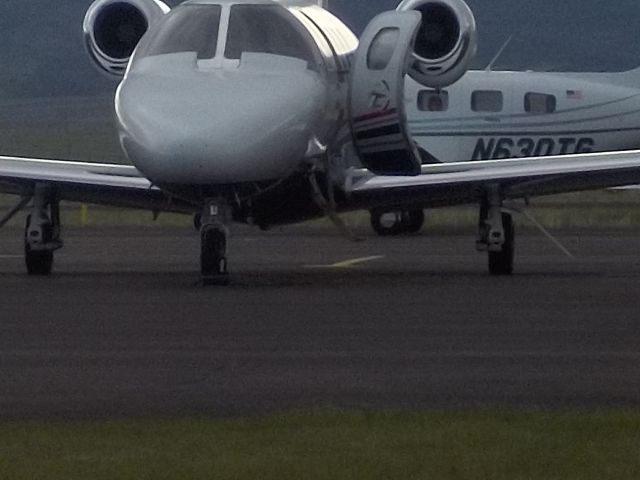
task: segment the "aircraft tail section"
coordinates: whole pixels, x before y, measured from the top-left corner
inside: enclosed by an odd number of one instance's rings
[[[640,66],[630,70],[618,72],[581,73],[567,74],[569,75],[579,77],[579,78],[600,83],[606,83],[621,86],[640,89]]]
[[[623,85],[631,87],[640,88],[640,66],[633,69],[623,72],[618,73],[614,75],[619,77]]]

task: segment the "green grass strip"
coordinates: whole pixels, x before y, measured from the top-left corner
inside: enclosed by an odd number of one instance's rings
[[[578,412],[532,412],[518,413],[464,412],[460,413],[346,412],[327,412],[282,414],[253,419],[208,419],[115,421],[65,424],[14,423],[0,425],[0,478],[9,480],[102,479],[221,479],[438,479],[534,479],[619,480],[640,478],[640,412],[622,411]]]
[[[532,199],[532,204],[528,211],[548,229],[602,230],[606,229],[637,230],[640,226],[640,190],[633,190],[584,192],[536,198]],[[192,227],[192,217],[187,215],[163,213],[157,220],[153,220],[153,215],[146,211],[111,208],[62,202],[62,224],[67,227],[80,227],[84,226],[105,227],[133,226],[148,227]],[[474,233],[478,222],[478,205],[447,208],[437,208],[424,210],[426,218],[423,233],[457,232]],[[371,232],[369,211],[358,211],[342,214],[343,218],[353,229],[364,232]],[[307,222],[306,226],[312,229],[334,231],[335,227],[327,218]],[[0,195],[0,216],[18,201],[14,196]],[[536,230],[528,220],[516,214],[517,230]],[[7,226],[21,229],[23,225],[26,212],[15,217]]]

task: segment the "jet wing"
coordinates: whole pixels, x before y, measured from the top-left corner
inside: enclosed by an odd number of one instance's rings
[[[364,170],[354,172],[347,181],[346,191],[352,202],[359,206],[369,205],[402,207],[407,206],[435,207],[478,202],[485,194],[488,186],[497,186],[505,199],[509,199],[638,184],[640,180],[640,150],[625,151],[488,161],[466,162],[423,166],[421,175],[414,176],[376,176]]]
[[[185,211],[185,205],[175,202],[149,181],[134,166],[80,162],[0,156],[0,192],[27,196],[31,195],[35,184],[43,183],[55,186],[61,200],[84,202],[103,205],[146,209],[158,211]]]

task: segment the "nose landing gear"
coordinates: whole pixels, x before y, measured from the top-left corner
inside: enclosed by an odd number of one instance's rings
[[[227,241],[229,234],[228,225],[230,217],[229,207],[224,200],[211,200],[206,203],[200,219],[201,253],[200,259],[201,265],[201,277],[203,285],[220,285],[224,286],[229,284],[229,276],[227,268]]]

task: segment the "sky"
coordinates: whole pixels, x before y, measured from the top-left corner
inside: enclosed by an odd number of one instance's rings
[[[637,21],[629,21],[640,18],[640,3],[636,0],[617,0],[613,2],[589,0],[468,0],[477,19],[479,34],[479,53],[474,66],[482,69],[511,36],[511,42],[495,65],[495,69],[587,71],[625,70],[640,64],[640,37],[637,33]],[[60,96],[87,96],[112,93],[117,83],[95,70],[84,50],[81,27],[83,16],[91,0],[1,0],[0,5],[0,99]],[[358,33],[374,15],[383,10],[396,8],[397,2],[386,0],[330,0],[330,8]],[[166,2],[175,6],[177,0]]]

